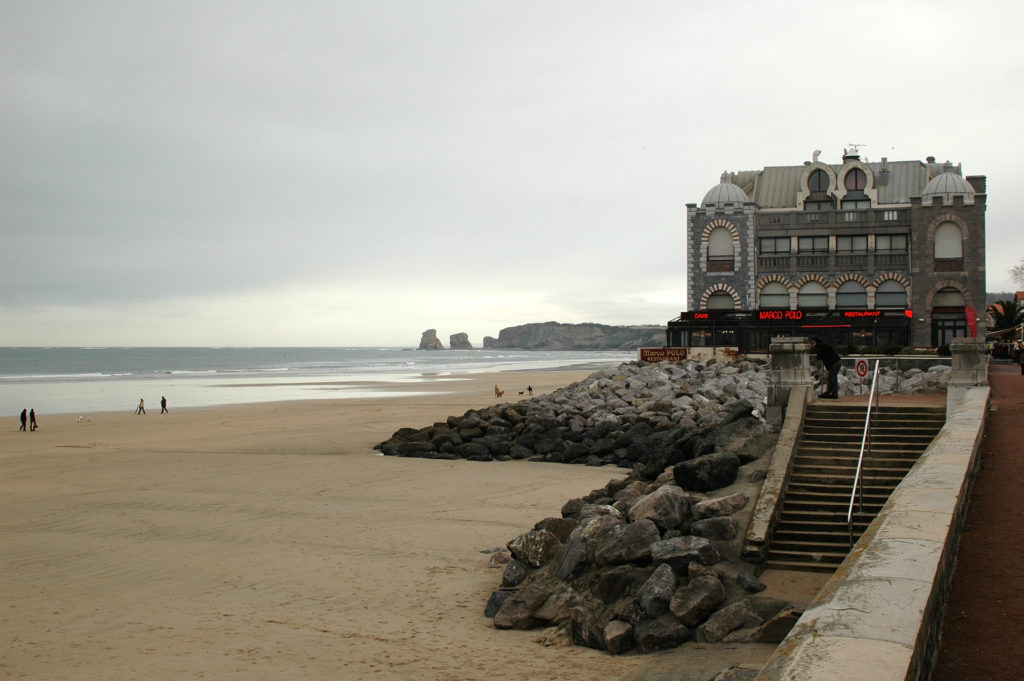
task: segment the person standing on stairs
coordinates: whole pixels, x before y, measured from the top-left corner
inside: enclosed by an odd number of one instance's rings
[[[811,339],[812,350],[819,361],[821,361],[827,371],[827,387],[825,391],[819,395],[820,398],[831,399],[838,399],[838,376],[841,366],[841,359],[839,355],[832,347],[819,337],[815,337]]]

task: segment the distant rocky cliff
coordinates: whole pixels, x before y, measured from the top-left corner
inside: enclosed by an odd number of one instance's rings
[[[531,349],[537,350],[630,350],[642,347],[660,347],[665,345],[665,329],[661,326],[615,326],[592,323],[570,324],[554,322],[532,323],[502,329],[497,339],[486,335],[483,340],[483,348]]]

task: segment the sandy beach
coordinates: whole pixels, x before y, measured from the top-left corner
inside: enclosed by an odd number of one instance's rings
[[[643,662],[639,656],[616,657],[577,647],[545,647],[533,641],[540,632],[497,631],[482,609],[501,577],[483,550],[502,545],[546,516],[558,515],[562,503],[626,473],[621,470],[522,462],[433,461],[378,456],[371,448],[399,427],[424,425],[494,402],[493,383],[508,383],[505,399],[520,400],[511,381],[545,393],[589,375],[589,370],[470,374],[464,382],[435,384],[436,393],[414,397],[309,401],[192,409],[150,410],[148,414],[100,413],[76,423],[76,415],[39,414],[40,430],[19,433],[15,414],[0,432],[0,594],[0,677],[7,679],[138,679],[145,678],[410,680],[577,679],[614,681]]]

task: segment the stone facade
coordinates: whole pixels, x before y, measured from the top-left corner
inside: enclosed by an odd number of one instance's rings
[[[699,204],[687,204],[687,310],[708,311],[806,310],[820,314],[832,311],[879,311],[898,327],[897,340],[856,342],[856,333],[849,342],[860,345],[908,344],[922,347],[948,345],[954,337],[984,336],[986,177],[964,177],[959,166],[937,163],[932,156],[925,161],[867,162],[853,149],[844,151],[841,164],[819,162],[818,155],[801,166],[770,166],[756,171],[726,172]]]

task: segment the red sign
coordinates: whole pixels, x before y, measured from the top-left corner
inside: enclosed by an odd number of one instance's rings
[[[803,310],[762,310],[758,312],[758,320],[790,320],[797,321],[803,319]]]
[[[856,363],[856,372],[858,376],[862,378],[867,375],[868,371],[868,365],[867,361],[863,359],[859,359]]]
[[[878,310],[850,310],[841,312],[844,318],[873,318],[882,317],[882,311]]]
[[[645,362],[655,363],[663,361],[682,361],[687,359],[687,348],[683,347],[663,347],[659,348],[639,348],[639,360]]]

